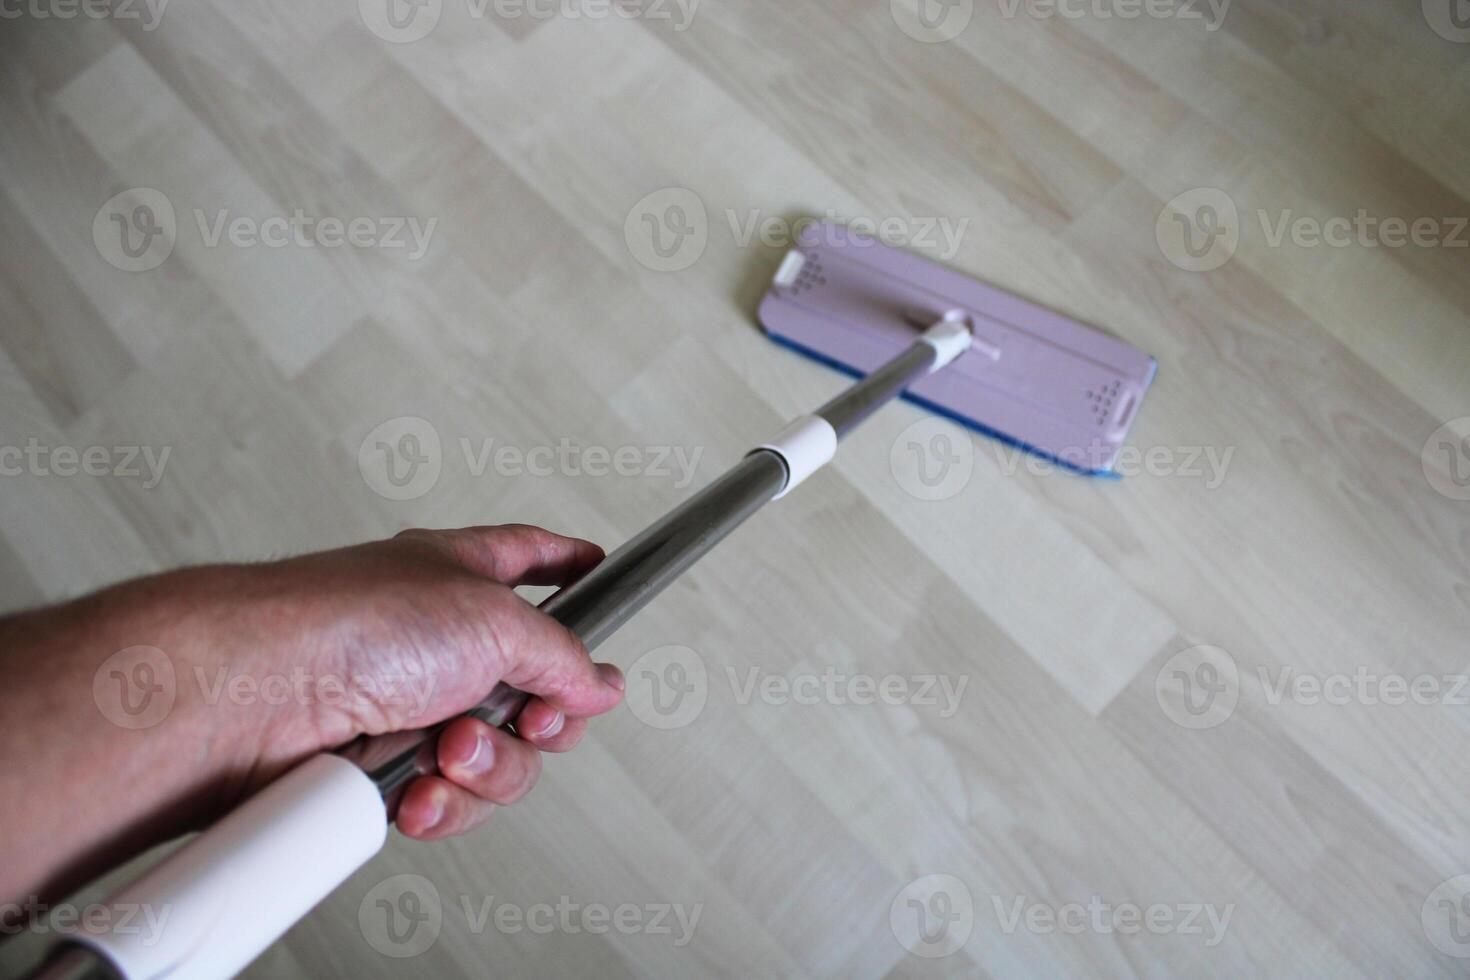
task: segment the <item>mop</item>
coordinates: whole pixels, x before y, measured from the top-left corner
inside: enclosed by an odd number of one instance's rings
[[[1119,340],[939,266],[830,224],[808,226],[781,265],[758,314],[770,338],[862,379],[749,453],[729,471],[609,556],[601,565],[540,607],[595,648],[764,504],[787,495],[833,458],[839,441],[890,400],[902,396],[947,418],[1034,451],[1080,473],[1108,475],[1154,374],[1153,358]],[[37,974],[46,977],[205,978],[232,977],[381,849],[404,787],[416,777],[436,773],[435,729],[370,737],[307,761],[267,787],[108,901],[119,906],[168,908],[171,916],[161,936],[126,933],[72,936]],[[496,727],[513,722],[528,696],[502,684],[471,714]]]
[[[971,350],[946,371],[914,382],[903,397],[929,411],[1082,474],[1109,477],[1156,369],[1156,360],[1139,349],[1075,321],[936,264],[830,222],[806,225],[798,236],[798,247],[789,252],[760,308],[759,318],[772,340],[857,377],[869,373],[911,343],[915,330],[948,310],[967,314],[973,335]]]

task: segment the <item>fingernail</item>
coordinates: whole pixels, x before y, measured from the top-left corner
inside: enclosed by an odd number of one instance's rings
[[[540,731],[536,733],[536,737],[544,739],[553,737],[559,733],[563,728],[565,723],[565,719],[563,714],[559,712],[554,715],[552,720]]]
[[[487,774],[492,768],[494,764],[494,748],[489,738],[483,734],[478,734],[475,740],[474,746],[468,758],[462,761],[461,766],[472,774],[481,775]]]
[[[611,663],[598,663],[597,668],[600,676],[604,683],[621,692],[625,691],[626,683],[624,676],[620,669]]]
[[[443,793],[437,792],[432,795],[428,820],[424,831],[431,831],[438,827],[444,818],[446,802]]]

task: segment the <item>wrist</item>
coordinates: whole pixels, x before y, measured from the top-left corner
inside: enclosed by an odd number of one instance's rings
[[[172,816],[158,825],[165,837],[202,827],[239,800],[254,769],[262,730],[270,723],[253,712],[237,710],[212,682],[235,655],[231,626],[240,612],[229,567],[208,567],[138,579],[47,612],[60,631],[71,630],[58,654],[76,662],[70,673],[90,694],[91,721],[111,741],[124,743],[142,804],[168,800]]]
[[[142,580],[58,606],[10,617],[0,625],[6,683],[0,695],[7,724],[3,742],[13,763],[0,774],[0,826],[7,835],[32,842],[0,875],[7,897],[34,894],[53,899],[74,889],[125,858],[207,823],[239,782],[239,766],[220,718],[202,710],[190,690],[199,647],[186,641],[179,629],[188,619],[166,599],[170,590],[151,580]]]

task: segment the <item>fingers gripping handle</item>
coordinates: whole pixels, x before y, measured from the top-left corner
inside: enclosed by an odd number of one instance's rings
[[[79,936],[76,941],[103,955],[126,980],[165,977],[175,980],[229,977],[239,972],[381,848],[388,832],[384,805],[374,784],[361,769],[337,755],[322,755],[310,759],[259,793],[109,901],[109,905],[150,927]]]

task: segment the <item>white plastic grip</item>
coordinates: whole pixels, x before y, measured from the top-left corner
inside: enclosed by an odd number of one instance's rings
[[[167,977],[171,980],[225,978],[237,974],[382,847],[388,827],[386,811],[376,787],[361,769],[339,756],[321,754],[277,780],[107,902],[122,914],[133,908],[132,921],[155,923],[156,927],[81,934],[75,939],[104,955],[127,980]]]
[[[971,348],[974,343],[974,339],[968,315],[958,310],[954,310],[947,313],[920,337],[921,342],[928,344],[936,350],[938,356],[930,373],[936,372],[952,363]],[[992,359],[998,357],[998,352]]]
[[[774,286],[788,288],[795,285],[806,262],[806,257],[800,250],[792,249],[787,253],[773,278]]]
[[[824,419],[816,415],[807,415],[796,420],[771,441],[758,447],[756,451],[767,450],[777,453],[786,462],[788,478],[783,490],[772,499],[781,499],[833,459],[836,453],[838,441],[835,429]]]

